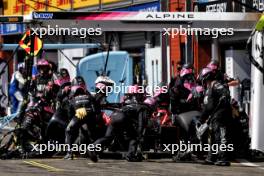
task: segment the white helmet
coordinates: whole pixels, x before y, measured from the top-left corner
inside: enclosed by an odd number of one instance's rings
[[[25,66],[24,62],[22,62],[18,64],[18,69],[23,68],[25,68]]]
[[[97,77],[97,79],[95,80],[95,84],[99,83],[103,83],[107,85],[114,85],[115,83],[115,81],[114,81],[107,76],[101,76]]]

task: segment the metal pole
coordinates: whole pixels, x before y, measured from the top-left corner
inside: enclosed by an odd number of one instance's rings
[[[70,10],[73,11],[73,4],[74,0],[70,0]]]
[[[192,35],[187,35],[186,51],[186,63],[193,63],[193,57],[192,42]],[[186,3],[186,12],[188,12],[192,11],[192,0],[187,0]]]
[[[214,38],[213,40],[212,38],[211,51],[212,55],[211,53],[211,59],[215,60],[219,60],[218,46],[219,44],[218,43],[218,39]]]
[[[102,73],[106,75],[108,73],[106,71],[108,62],[109,56],[110,51],[113,38],[113,34],[111,34],[111,36],[108,48],[106,59],[104,67],[104,73]]]
[[[21,15],[24,15],[24,5],[26,4],[22,4],[21,7]]]
[[[99,0],[99,10],[101,11],[103,7],[102,2],[104,0]]]
[[[45,11],[48,11],[48,7],[47,3],[48,5],[48,0],[46,0],[45,3],[46,4],[45,7]]]
[[[167,49],[168,41],[168,37],[167,35],[163,35],[162,31],[161,33],[161,37],[160,35],[161,40],[160,44],[161,46],[161,57],[162,63],[159,64],[163,64],[161,66],[161,71],[162,75],[161,78],[161,82],[167,83],[167,73],[168,75],[167,68],[167,64],[168,66],[167,59]],[[167,0],[167,1],[162,3],[162,1],[160,2],[161,4],[161,11],[168,11],[169,7],[168,9],[169,4],[169,0]]]
[[[262,63],[260,60],[260,66],[263,70],[264,66],[264,31],[262,31],[262,43],[261,47],[262,47],[260,56],[262,59]],[[262,70],[262,84],[264,87],[264,73]]]

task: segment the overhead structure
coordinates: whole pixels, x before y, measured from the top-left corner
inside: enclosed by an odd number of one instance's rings
[[[108,12],[40,12],[36,11],[31,13],[30,15],[20,16],[0,16],[0,23],[28,23],[31,27],[36,26],[43,27],[48,26],[56,28],[57,27],[97,28],[100,27],[104,31],[160,31],[166,28],[176,28],[182,25],[191,25],[192,28],[234,28],[235,31],[246,30],[251,30],[262,15],[262,13],[237,13],[227,12],[223,13],[219,12]]]
[[[87,43],[89,44],[85,43],[86,44],[82,43],[78,43],[73,44],[43,44],[43,49],[65,49],[82,48],[100,48],[101,46],[101,44],[97,43]],[[16,47],[17,49],[18,44],[2,44],[2,46],[1,50],[15,50]]]
[[[260,17],[262,13],[220,13],[212,12],[214,13],[202,12],[33,12],[29,15],[24,17],[24,22],[35,22],[31,24],[36,27],[40,25],[45,27],[61,28],[65,27],[84,28],[96,28],[100,27],[104,31],[161,31],[165,28],[178,28],[182,26],[188,27],[189,24],[193,28],[234,28],[235,31],[247,30],[251,30],[256,23]]]

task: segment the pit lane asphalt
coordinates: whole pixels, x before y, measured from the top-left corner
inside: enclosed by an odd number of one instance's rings
[[[137,162],[133,163],[122,160],[101,159],[98,163],[94,163],[87,159],[76,159],[72,160],[54,159],[27,159],[25,160],[0,160],[0,176],[76,176],[74,175],[83,176],[109,176],[123,176],[156,175],[190,176],[193,175],[200,176],[198,175],[212,176],[210,175],[219,176],[232,176],[236,175],[243,176],[254,176],[256,175],[263,176],[264,170],[264,162],[260,163],[246,163],[245,161],[242,163],[237,162],[233,162],[230,167],[209,166],[196,163],[175,163],[168,159],[147,160],[142,162]]]

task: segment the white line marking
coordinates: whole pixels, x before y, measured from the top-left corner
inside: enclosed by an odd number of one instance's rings
[[[264,170],[264,167],[261,166],[254,163],[248,161],[244,159],[237,159],[237,161],[241,164],[245,166],[252,167],[256,167],[256,168]]]

